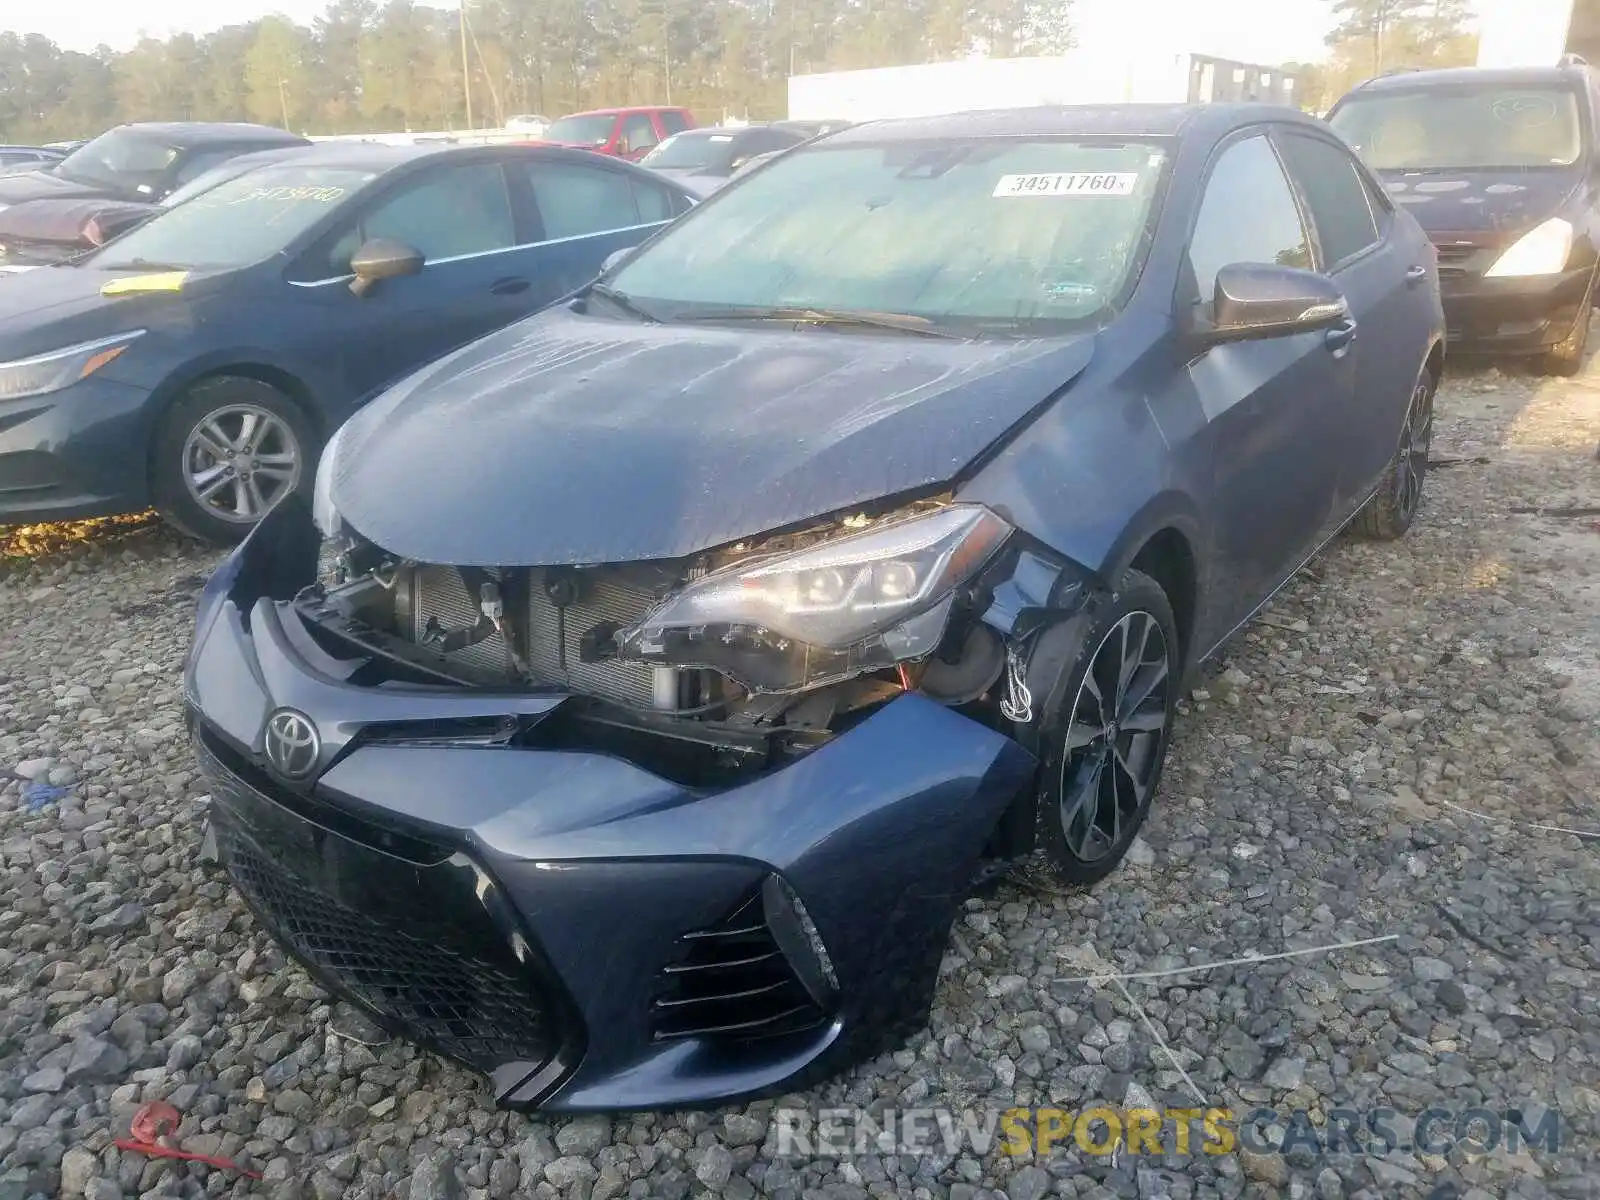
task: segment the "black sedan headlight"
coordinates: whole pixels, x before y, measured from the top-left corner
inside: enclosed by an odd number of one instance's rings
[[[616,637],[620,657],[666,665],[714,669],[756,692],[792,692],[924,657],[936,649],[943,636],[957,588],[977,575],[1012,532],[1006,522],[982,506],[959,504],[824,541],[792,553],[743,561],[691,583]]]

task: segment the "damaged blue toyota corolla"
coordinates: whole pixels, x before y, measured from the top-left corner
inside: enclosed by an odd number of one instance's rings
[[[893,1045],[926,1018],[953,915],[973,883],[1035,853],[1073,883],[1109,874],[1150,810],[1183,677],[1346,523],[1379,537],[1404,533],[1420,502],[1443,334],[1436,276],[1426,240],[1325,127],[1284,109],[1212,106],[972,114],[858,126],[780,157],[692,212],[565,303],[461,350],[406,379],[352,418],[327,446],[312,504],[280,503],[206,586],[184,686],[213,798],[208,844],[266,927],[322,980],[391,1028],[483,1070],[501,1104],[573,1111],[694,1105],[800,1087]]]

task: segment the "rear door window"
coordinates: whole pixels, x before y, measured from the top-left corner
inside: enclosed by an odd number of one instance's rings
[[[683,113],[677,110],[668,110],[659,114],[660,123],[664,134],[669,136],[682,131],[689,127],[688,121]]]
[[[1278,139],[1283,156],[1306,201],[1320,250],[1323,270],[1334,270],[1377,243],[1379,236],[1367,191],[1350,153],[1323,139],[1292,132],[1281,132]]]
[[[636,183],[624,171],[568,163],[537,162],[525,166],[546,240],[583,236],[634,227],[642,223],[640,205],[635,199]],[[666,219],[655,215],[659,205],[646,195],[647,220]],[[637,187],[641,192],[648,186],[640,182]]]

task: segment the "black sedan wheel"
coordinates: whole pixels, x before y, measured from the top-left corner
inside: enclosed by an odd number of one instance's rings
[[[1435,381],[1426,367],[1416,382],[1396,452],[1377,491],[1354,519],[1353,527],[1360,535],[1381,540],[1390,540],[1402,537],[1410,527],[1420,509],[1427,469],[1433,430]]]
[[[1122,859],[1148,814],[1161,775],[1175,709],[1181,671],[1177,636],[1170,605],[1160,586],[1143,574],[1129,571],[1115,599],[1096,622],[1071,673],[1061,707],[1049,720],[1038,819],[1039,839],[1057,875],[1070,883],[1092,883],[1108,875]]]
[[[315,469],[315,439],[309,422],[297,404],[282,392],[256,379],[229,377],[204,381],[174,406],[165,419],[156,444],[153,476],[158,505],[170,521],[195,537],[221,544],[232,544],[242,539],[271,507],[290,493],[309,490]]]

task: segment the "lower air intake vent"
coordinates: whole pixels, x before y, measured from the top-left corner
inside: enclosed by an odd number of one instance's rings
[[[750,1039],[778,1036],[815,1027],[828,1019],[837,985],[830,960],[796,894],[776,875],[718,925],[682,936],[683,956],[661,972],[661,990],[652,1007],[652,1031],[657,1040],[703,1037]]]
[[[272,933],[330,983],[414,1036],[488,1074],[507,1062],[546,1063],[557,1046],[557,1030],[546,1007],[535,997],[528,982],[500,964],[458,950],[429,936],[418,937],[369,913],[352,910],[325,894],[305,885],[259,850],[252,839],[226,822],[217,822],[219,845],[234,883]]]

